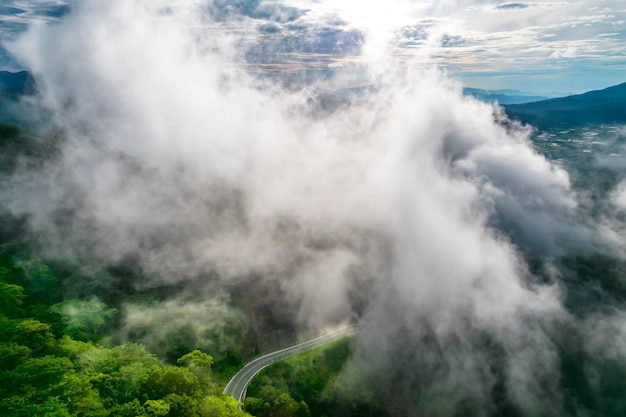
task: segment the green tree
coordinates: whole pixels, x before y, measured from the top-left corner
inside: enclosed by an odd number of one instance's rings
[[[69,408],[72,413],[80,417],[103,417],[109,414],[104,405],[98,391],[93,388],[90,379],[86,374],[72,373],[66,373],[65,377],[67,381],[66,392],[66,397],[70,404]]]
[[[108,349],[92,347],[77,355],[74,361],[81,372],[86,373],[90,378],[92,384],[99,392],[106,406],[111,407],[116,404],[123,404],[143,395],[146,390],[145,385],[152,371],[161,366],[156,357],[145,351],[143,346],[136,344],[125,344]]]
[[[247,397],[244,402],[244,410],[249,413],[257,417],[269,417],[269,413],[265,415],[265,404],[267,404],[269,409],[269,403],[266,403],[263,399],[254,397]]]
[[[157,417],[162,416],[167,416],[170,411],[170,405],[163,400],[147,400],[144,405],[146,411],[146,415],[151,416]]]
[[[187,395],[169,394],[163,399],[168,405],[169,403],[170,409],[169,416],[176,417],[198,417],[198,401],[194,398]]]
[[[67,398],[68,380],[67,376],[73,372],[73,364],[66,358],[60,358],[52,356],[46,356],[39,358],[32,358],[19,365],[13,370],[6,372],[2,387],[2,396],[20,395],[28,399],[33,403],[40,404],[46,401],[47,398],[57,396],[63,398]]]
[[[20,285],[10,284],[0,281],[0,313],[9,317],[23,317],[24,313],[23,305],[23,301],[25,297],[24,290]]]
[[[30,417],[34,416],[53,417],[73,417],[67,406],[59,397],[54,396],[46,398],[42,403],[32,403],[29,398],[21,396],[13,396],[6,398],[0,399],[0,408],[4,417]]]
[[[0,345],[0,372],[10,370],[23,363],[32,356],[32,350],[26,346],[18,345],[14,343],[4,343]]]
[[[199,411],[200,417],[249,417],[249,415],[243,411],[239,409],[239,403],[234,398],[224,395],[212,395],[206,397],[201,401]]]
[[[204,371],[209,372],[213,363],[213,359],[210,355],[206,354],[199,350],[193,350],[193,351],[183,356],[177,360],[178,365],[183,366],[190,368],[200,368]]]
[[[198,379],[201,384],[206,387],[206,392],[212,392],[219,393],[220,390],[210,376],[212,375],[211,368],[213,363],[213,359],[210,355],[206,354],[199,350],[195,350],[178,359],[177,362],[179,366],[183,366],[189,369]]]
[[[20,264],[25,270],[29,279],[30,283],[28,290],[31,305],[32,304],[39,304],[50,305],[59,300],[59,281],[47,265],[46,265],[36,261],[34,262],[23,262]]]
[[[111,417],[146,417],[146,410],[141,404],[138,399],[133,399],[132,401],[111,407],[110,414]]]
[[[272,417],[295,417],[297,412],[299,408],[298,403],[287,393],[280,393],[274,401],[272,405]]]
[[[298,407],[296,411],[296,417],[311,417],[310,409],[309,408],[305,401],[301,401],[298,403]]]
[[[11,339],[11,342],[29,347],[35,355],[51,353],[56,344],[55,338],[51,331],[49,325],[33,319],[27,319],[19,322],[15,327],[15,333]]]
[[[107,324],[117,315],[117,310],[112,308],[107,308],[107,305],[94,296],[86,300],[78,300],[74,299],[65,301],[54,306],[52,309],[62,315],[65,321],[65,328],[64,333],[77,340],[86,341],[96,341],[101,335],[102,330],[106,328]]]
[[[260,391],[259,396],[265,402],[269,402],[267,403],[273,404],[280,395],[282,391],[271,385],[266,385],[262,387]]]
[[[196,376],[186,368],[180,368],[173,366],[168,366],[161,368],[155,368],[151,371],[146,384],[146,388],[149,398],[154,399],[162,399],[171,393],[196,397],[202,394],[202,388]]]

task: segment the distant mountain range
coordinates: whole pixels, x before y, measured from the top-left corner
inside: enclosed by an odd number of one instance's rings
[[[511,89],[491,90],[487,90],[467,87],[462,90],[465,95],[472,96],[482,101],[489,102],[496,102],[502,105],[534,102],[544,100],[555,97],[560,97],[567,94],[552,93],[541,95]],[[0,92],[5,92],[12,91],[17,93],[22,92],[32,91],[34,85],[34,81],[31,75],[26,71],[16,72],[0,71]],[[324,94],[332,94],[343,98],[352,97],[357,97],[374,90],[373,86],[368,85],[351,88],[346,88],[334,91],[326,91],[320,90],[319,93]]]
[[[559,95],[555,93],[548,96],[540,96],[527,93],[517,90],[512,90],[508,89],[504,90],[486,90],[467,87],[463,89],[463,94],[477,98],[479,100],[487,102],[496,102],[502,105],[511,104],[518,104],[522,103],[535,102],[548,99]]]
[[[486,90],[471,88],[464,88],[463,93],[487,102],[496,102],[504,106],[507,115],[511,118],[536,127],[542,130],[596,124],[626,123],[626,82],[606,89],[558,98],[549,98],[515,90]],[[34,92],[35,83],[31,75],[26,71],[16,72],[0,71],[0,109],[4,114],[0,115],[0,121],[5,122],[20,120],[11,103],[17,101],[19,96]],[[329,112],[341,107],[349,102],[351,97],[358,97],[373,91],[372,85],[330,92],[319,91],[318,101],[322,108]]]
[[[16,93],[32,91],[34,87],[34,81],[32,77],[29,72],[25,71],[16,72],[0,71],[0,89],[4,92],[12,92]]]
[[[519,120],[543,130],[554,128],[579,126],[591,124],[601,124],[626,123],[626,83],[624,83],[601,90],[593,91],[582,94],[530,103],[505,105],[505,109],[508,116],[513,119]]]
[[[14,124],[26,129],[30,129],[42,124],[51,117],[49,111],[38,105],[36,101],[28,101],[21,100],[26,96],[35,92],[35,82],[32,76],[27,71],[15,72],[0,71],[0,124]]]

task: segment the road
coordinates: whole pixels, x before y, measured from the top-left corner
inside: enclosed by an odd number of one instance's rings
[[[341,339],[354,334],[358,332],[358,326],[351,326],[335,330],[321,336],[293,346],[264,355],[252,361],[247,364],[231,378],[223,393],[234,397],[237,401],[241,402],[245,399],[247,388],[251,381],[261,370],[274,363],[307,351]]]

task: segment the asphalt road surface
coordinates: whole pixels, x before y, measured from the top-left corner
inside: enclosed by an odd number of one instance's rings
[[[352,326],[336,330],[311,340],[280,350],[267,354],[256,359],[247,364],[231,378],[223,393],[234,397],[237,401],[242,402],[245,398],[248,385],[257,374],[266,367],[276,362],[315,348],[325,345],[351,335],[355,334],[358,330],[358,326]]]

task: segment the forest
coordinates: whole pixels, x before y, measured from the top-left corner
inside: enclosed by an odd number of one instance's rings
[[[626,259],[621,251],[626,209],[623,157],[624,131],[618,126],[591,126],[506,139],[503,153],[498,143],[488,152],[490,136],[475,151],[484,173],[451,172],[442,193],[413,201],[414,193],[406,193],[421,222],[403,224],[394,231],[402,236],[408,224],[417,227],[406,245],[394,244],[388,231],[355,207],[335,213],[330,205],[315,206],[297,186],[295,206],[275,207],[282,194],[267,195],[270,182],[206,175],[204,159],[187,169],[150,155],[151,146],[141,158],[62,129],[31,132],[12,125],[0,125],[0,408],[6,416],[189,416],[328,417],[406,415],[515,417],[528,415],[621,416],[626,406],[623,311],[626,304]],[[362,321],[365,330],[355,337],[273,365],[255,379],[242,405],[221,393],[229,378],[249,360],[320,333],[323,325],[343,320]],[[465,201],[490,203],[475,225],[480,232],[462,245],[464,227],[472,224],[463,204],[438,206],[422,214],[423,203],[448,198],[459,182],[486,196]],[[462,129],[444,137],[435,160],[451,164],[465,152],[453,142]],[[436,227],[431,221],[447,209],[459,209],[458,228],[445,217]],[[274,192],[290,185],[278,169]],[[398,276],[394,263],[401,256],[406,275]],[[250,187],[255,186],[258,206],[251,205]],[[425,193],[429,188],[418,176],[412,177]]]
[[[325,408],[341,410],[337,405],[346,397],[319,398],[348,359],[349,342],[319,349],[299,360],[299,371],[294,374],[301,391],[292,396],[284,383],[271,381],[267,376],[262,379],[263,387],[254,386],[244,406],[222,392],[227,381],[245,361],[261,353],[257,344],[243,353],[245,341],[240,327],[229,328],[231,341],[226,342],[223,333],[200,338],[184,327],[169,332],[163,340],[145,345],[142,336],[151,329],[141,328],[124,340],[117,335],[122,319],[124,303],[130,300],[147,308],[164,303],[180,289],[168,288],[151,291],[139,291],[124,283],[133,278],[125,267],[111,268],[115,283],[104,290],[96,291],[86,283],[92,280],[82,271],[90,259],[73,260],[42,255],[49,252],[42,249],[25,225],[26,220],[2,211],[0,226],[0,408],[6,417],[37,416],[170,416],[191,417],[218,416],[307,417],[311,415],[306,400],[312,404],[317,416]],[[4,184],[21,163],[33,168],[56,156],[56,144],[63,138],[52,134],[43,138],[12,125],[0,125],[0,171]],[[311,360],[312,356],[324,367],[320,369]]]
[[[0,250],[0,408],[6,416],[211,416],[244,416],[234,399],[221,394],[221,383],[212,374],[213,357],[198,350],[192,350],[174,361],[163,361],[139,343],[114,344],[102,342],[102,338],[115,326],[118,319],[118,309],[108,306],[95,295],[81,298],[72,297],[66,282],[37,256],[36,249],[21,227],[21,221],[3,213]],[[2,174],[10,175],[20,158],[26,157],[29,163],[37,164],[53,156],[54,148],[14,126],[0,125]]]

